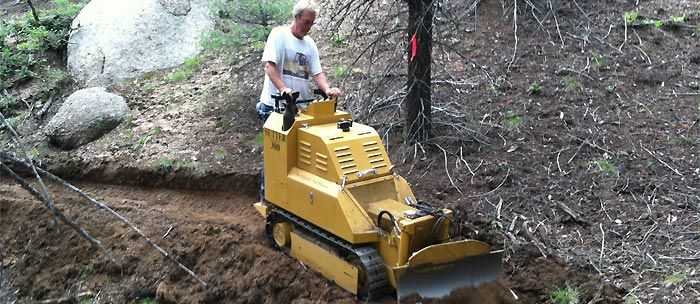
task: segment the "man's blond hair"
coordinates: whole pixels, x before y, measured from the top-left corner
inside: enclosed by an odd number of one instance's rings
[[[318,15],[318,7],[317,3],[313,0],[299,0],[294,6],[293,11],[293,15],[295,18],[300,16],[302,13],[307,12],[314,13],[312,14]]]

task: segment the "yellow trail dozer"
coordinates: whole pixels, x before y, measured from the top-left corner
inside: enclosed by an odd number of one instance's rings
[[[501,275],[502,251],[492,251],[489,245],[475,240],[459,240],[459,226],[450,210],[436,208],[416,199],[407,181],[392,171],[392,166],[380,137],[372,127],[353,122],[348,113],[337,110],[336,100],[296,101],[297,94],[275,98],[288,104],[283,111],[278,104],[264,126],[264,165],[265,199],[254,205],[266,221],[266,231],[275,246],[293,256],[361,299],[375,298],[395,288],[398,302],[411,302],[412,298],[440,298],[461,287],[476,287],[497,280]],[[309,103],[306,108],[299,110],[296,105],[302,102]]]

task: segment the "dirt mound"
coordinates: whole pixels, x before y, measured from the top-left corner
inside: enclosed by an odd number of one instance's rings
[[[439,298],[423,298],[416,294],[411,294],[401,298],[400,303],[417,303],[432,304],[436,303],[453,304],[513,304],[517,303],[513,293],[501,282],[490,282],[474,287],[464,287],[451,291],[450,294]]]
[[[9,274],[20,298],[29,300],[50,299],[89,291],[103,302],[114,303],[125,303],[139,299],[154,298],[167,303],[254,303],[258,302],[287,303],[306,300],[336,301],[353,298],[349,294],[329,285],[323,278],[307,270],[296,261],[273,249],[267,243],[262,219],[250,205],[256,200],[250,196],[236,197],[226,193],[196,193],[171,190],[154,191],[136,188],[95,185],[83,185],[84,189],[98,197],[129,218],[157,243],[171,252],[174,257],[193,270],[208,284],[205,288],[179,268],[163,258],[133,232],[103,213],[87,206],[76,196],[54,189],[57,207],[86,228],[110,250],[117,260],[117,264],[113,263],[64,225],[58,225],[55,231],[52,218],[42,206],[16,186],[1,185],[0,228],[4,232],[1,239],[6,255],[3,264],[11,270]]]

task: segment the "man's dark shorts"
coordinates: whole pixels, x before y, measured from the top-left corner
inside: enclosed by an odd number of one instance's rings
[[[256,109],[259,117],[261,120],[261,122],[263,125],[273,111],[275,107],[267,105],[262,102],[258,102],[256,105]]]

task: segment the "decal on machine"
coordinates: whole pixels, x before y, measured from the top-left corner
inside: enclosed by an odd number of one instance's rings
[[[283,134],[269,129],[265,129],[264,131],[266,136],[270,138],[271,140],[271,147],[273,150],[280,151],[281,147],[281,143],[279,142],[286,142],[286,135]]]
[[[265,129],[265,135],[268,136],[274,140],[283,141],[281,142],[286,142],[286,135],[283,134],[269,129]]]
[[[274,139],[271,143],[271,147],[273,150],[280,151],[280,147],[281,147],[279,142],[275,140]]]

